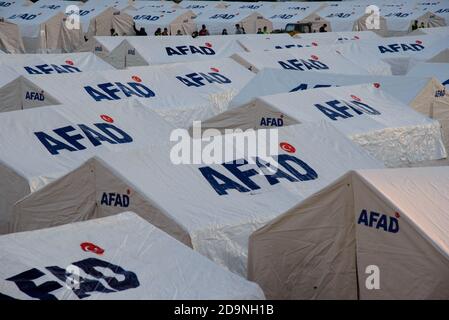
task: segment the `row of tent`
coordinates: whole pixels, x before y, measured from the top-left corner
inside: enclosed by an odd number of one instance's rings
[[[32,5],[26,0],[3,1],[0,10],[0,43],[2,48],[10,52],[71,52],[78,49],[95,36],[110,36],[112,28],[120,35],[135,35],[134,23],[139,30],[142,26],[150,36],[157,30],[167,28],[170,34],[190,35],[204,24],[212,35],[220,35],[225,28],[230,35],[234,33],[236,24],[240,24],[250,35],[265,27],[268,31],[284,29],[288,23],[311,23],[312,32],[318,32],[323,25],[327,26],[326,31],[344,32],[349,31],[363,31],[371,28],[371,13],[367,13],[367,1],[355,1],[336,3],[309,2],[305,3],[270,3],[266,2],[246,3],[235,2],[230,4],[210,1],[184,1],[179,4],[168,2],[119,0],[112,2],[104,0],[98,1],[79,2],[55,0],[41,0]],[[449,20],[449,0],[440,0],[432,5],[422,2],[406,1],[402,3],[378,2],[379,14],[377,20],[376,32],[384,36],[403,35],[413,31],[415,20],[419,26],[430,27],[446,26]],[[71,18],[75,14],[79,22],[79,28],[73,28]]]
[[[447,167],[397,169],[447,160],[449,114],[447,38],[446,28],[434,28],[429,34],[381,39],[370,32],[328,33],[319,38],[291,38],[284,35],[230,36],[233,48],[202,56],[191,51],[174,62],[167,53],[138,50],[141,59],[131,68],[126,54],[120,71],[92,53],[25,55],[0,55],[1,82],[0,99],[10,107],[0,112],[0,222],[2,267],[0,271],[0,298],[33,299],[125,299],[138,298],[209,299],[316,298],[370,299],[424,298],[447,299],[449,295],[449,222],[446,212],[448,176]],[[254,158],[244,144],[234,144],[219,133],[229,128],[252,129],[257,138],[271,137],[270,127],[279,129],[269,158]],[[99,38],[110,52],[125,41],[160,46],[180,49],[194,47],[221,48],[212,35],[202,45],[187,37],[158,38],[146,37]],[[216,163],[194,162],[196,147],[206,151],[203,157],[219,154],[221,149],[235,151]],[[367,267],[375,265],[381,269],[381,290],[367,290]],[[82,289],[66,287],[68,274],[81,276]],[[192,120],[202,120],[203,138],[195,138],[196,127],[191,128]],[[35,291],[23,283],[42,283]],[[248,139],[246,133],[236,133],[234,138]],[[187,150],[188,160],[179,156]]]

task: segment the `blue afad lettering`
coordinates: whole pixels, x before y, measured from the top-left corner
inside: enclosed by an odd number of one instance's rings
[[[96,88],[89,86],[85,86],[84,88],[89,95],[96,101],[109,100],[119,100],[123,98],[127,98],[133,96],[147,98],[154,97],[155,93],[149,88],[143,84],[136,82],[128,82],[125,84],[118,82],[113,83],[109,82],[107,83],[98,84]]]
[[[113,293],[139,287],[140,283],[135,272],[128,271],[117,265],[95,258],[88,258],[71,264],[84,271],[87,277],[78,276],[79,283],[71,289],[80,300],[91,296],[91,293]],[[50,276],[37,268],[30,269],[5,280],[15,283],[18,289],[30,297],[41,300],[57,300],[56,296],[51,293],[61,289],[68,290],[66,284],[71,281],[70,274],[63,268],[56,266],[49,266],[45,268],[54,279],[43,282],[44,277]]]
[[[232,19],[236,16],[233,14],[216,14],[208,18],[211,19],[223,19],[227,20]]]
[[[193,73],[187,74],[183,76],[177,76],[175,77],[188,87],[194,86],[192,87],[200,87],[205,85],[208,83],[229,84],[233,82],[225,76],[221,74],[216,72],[203,73]]]
[[[143,20],[154,21],[159,20],[160,17],[159,16],[143,15],[136,15],[132,18],[135,20]]]
[[[364,114],[376,115],[380,115],[381,113],[372,107],[366,104],[359,101],[353,100],[349,101],[345,101],[331,100],[333,101],[328,101],[323,104],[314,104],[314,106],[330,119],[334,121],[342,119],[352,118],[352,117]]]
[[[29,66],[24,66],[24,68],[27,72],[29,74],[51,74],[58,73],[56,74],[65,73],[76,73],[83,72],[78,68],[70,65],[66,65],[44,64],[43,65]]]
[[[104,192],[101,198],[101,200],[100,204],[103,205],[108,206],[121,207],[125,208],[129,206],[130,201],[129,196],[125,194],[113,193],[108,193]]]
[[[369,212],[365,209],[363,209],[360,214],[358,220],[358,224],[367,226],[372,228],[381,229],[387,232],[393,233],[397,233],[399,230],[399,223],[397,218],[389,216],[379,213],[372,211]]]
[[[244,159],[237,160],[221,164],[232,176],[225,175],[208,166],[198,168],[200,172],[216,192],[220,196],[229,194],[227,190],[232,189],[242,193],[248,192],[262,188],[251,179],[252,176],[260,176],[262,174],[270,185],[274,185],[280,182],[279,179],[284,179],[290,182],[308,181],[317,179],[318,175],[316,171],[306,163],[293,155],[281,154],[276,159],[278,166],[277,168],[270,168],[270,163],[264,161],[257,157],[255,159],[257,166],[261,171],[253,169],[246,170],[242,170],[241,167],[249,163]]]
[[[299,85],[290,90],[289,92],[294,92],[302,90],[306,90],[311,89],[308,84],[303,83]],[[328,87],[332,87],[332,85],[328,84],[317,84],[312,87],[313,88],[319,88]]]
[[[260,122],[260,126],[269,127],[279,127],[283,126],[283,120],[284,119],[280,118],[262,117]]]
[[[449,86],[449,79],[446,80],[446,81],[442,83],[444,86]]]
[[[38,132],[34,132],[35,135],[47,150],[53,155],[57,155],[61,150],[65,150],[72,152],[83,150],[87,148],[87,147],[79,142],[81,140],[86,139],[95,147],[100,146],[104,142],[112,144],[121,144],[133,142],[133,138],[121,129],[109,123],[94,123],[95,129],[83,124],[78,125],[80,132],[76,133],[76,128],[70,125],[52,130],[57,135],[56,137],[42,131]],[[69,134],[69,133],[75,130],[75,133]]]
[[[31,14],[26,13],[22,14],[14,14],[7,19],[11,20],[14,19],[18,19],[27,20],[27,21],[35,19],[38,16],[35,14]]]
[[[8,7],[13,3],[8,2],[0,1],[0,7]]]
[[[43,92],[35,92],[27,91],[25,97],[26,100],[32,100],[43,101],[45,100],[45,96],[44,96]]]
[[[310,70],[328,70],[329,68],[327,65],[319,61],[311,59],[303,60],[305,59],[290,59],[292,60],[282,61],[278,61],[278,62],[284,69],[293,70],[305,71]]]
[[[412,44],[392,44],[384,46],[378,46],[379,51],[383,54],[388,52],[389,53],[396,53],[401,51],[405,52],[407,51],[411,51],[416,52],[421,51],[425,48],[423,45],[415,43],[410,43]]]
[[[215,55],[216,52],[211,48],[206,46],[198,46],[188,45],[184,45],[180,46],[172,47],[167,47],[165,48],[168,56],[177,55],[199,54],[202,55]]]

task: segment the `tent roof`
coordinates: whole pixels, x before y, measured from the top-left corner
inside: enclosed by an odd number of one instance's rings
[[[263,96],[289,92],[293,90],[298,91],[322,87],[353,85],[365,83],[378,83],[382,89],[404,103],[409,104],[432,79],[429,77],[408,77],[368,75],[354,75],[308,72],[299,73],[286,70],[267,68],[258,73],[233,99],[230,104],[230,107],[236,107],[241,106],[260,96]]]
[[[70,224],[42,230],[5,235],[0,237],[0,255],[5,258],[2,263],[0,286],[2,294],[19,299],[32,299],[20,290],[14,282],[2,280],[34,268],[44,271],[46,266],[58,266],[64,269],[68,266],[79,261],[87,262],[96,259],[112,264],[109,275],[123,282],[123,274],[114,272],[115,265],[136,276],[136,282],[128,281],[126,286],[119,289],[116,285],[111,292],[89,291],[84,299],[264,299],[263,292],[257,285],[224,270],[204,257],[190,249],[147,222],[132,212],[125,212],[120,214],[104,218]],[[59,284],[60,288],[50,292],[58,299],[80,299],[64,283],[50,273],[46,273],[44,279]],[[100,256],[89,250],[88,243],[105,250]]]
[[[48,65],[55,65],[59,67],[63,65],[76,68],[81,71],[110,70],[116,70],[112,66],[96,56],[92,53],[86,52],[81,53],[51,54],[31,54],[9,55],[2,55],[0,58],[0,64],[5,64],[14,69],[19,73],[25,75],[29,75],[34,73],[39,74],[44,74],[47,72],[53,74],[66,71],[64,68],[56,69]],[[28,72],[25,68],[30,68]],[[42,69],[37,68],[41,65]]]
[[[115,71],[101,71],[93,73],[63,74],[56,75],[34,76],[28,78],[34,83],[38,83],[43,90],[62,103],[67,103],[75,105],[96,105],[96,100],[109,102],[114,100],[98,87],[101,83],[112,83],[119,82],[123,84],[136,81],[153,91],[154,96],[136,97],[146,106],[151,106],[153,110],[164,116],[168,120],[178,126],[188,127],[195,120],[200,120],[213,115],[227,108],[227,102],[255,75],[229,58],[196,62],[182,63],[148,67],[138,67],[127,70]],[[87,85],[103,94],[97,100],[86,91]],[[128,98],[122,91],[117,92],[118,101]],[[200,73],[204,74],[209,80],[205,79]],[[199,79],[197,83],[195,79]]]
[[[275,68],[279,69],[284,68],[283,65],[289,66],[292,69],[296,70],[290,61],[294,60],[296,64],[300,64],[303,62],[297,60],[304,60],[307,65],[303,65],[296,69],[302,71],[314,71],[349,74],[364,74],[368,73],[367,70],[354,64],[348,60],[344,58],[334,50],[328,48],[324,47],[321,47],[289,49],[269,51],[251,52],[238,53],[232,56],[233,59],[243,64],[245,67],[250,68],[254,71],[257,72],[264,68]],[[321,68],[312,64],[316,61],[315,64],[322,63],[326,65]],[[312,65],[311,67],[306,67]]]
[[[447,87],[449,87],[449,63],[418,63],[412,68],[407,75],[410,76],[420,76],[420,77],[424,76],[431,77],[429,76],[436,77],[440,81]]]
[[[424,167],[418,168],[371,170],[361,170],[356,172],[364,181],[368,183],[372,191],[390,201],[395,207],[399,208],[419,231],[426,238],[444,254],[449,260],[449,217],[448,213],[449,201],[449,167]]]
[[[338,87],[333,87],[279,94],[270,96],[259,97],[255,101],[255,105],[267,105],[275,108],[287,115],[301,122],[320,121],[324,120],[329,121],[337,128],[350,137],[364,132],[380,130],[391,127],[395,127],[418,126],[432,123],[434,121],[418,113],[412,109],[381,90],[376,88],[371,84],[358,85]],[[341,118],[342,121],[334,121],[313,105],[322,103],[332,100],[341,100],[350,101],[355,100],[354,96],[359,99],[364,103],[376,109],[381,114],[375,115],[366,113],[360,117]],[[297,104],[292,104],[292,101],[301,101]]]
[[[106,103],[88,104],[77,106],[72,105],[43,107],[10,112],[0,113],[0,151],[0,162],[12,169],[29,181],[32,190],[36,190],[43,185],[75,168],[90,157],[101,152],[125,150],[144,149],[153,144],[168,143],[172,127],[146,107],[132,100],[118,104],[111,102]],[[78,126],[82,123],[91,129],[104,134],[93,124],[108,123],[102,115],[107,115],[113,119],[113,125],[132,137],[132,142],[120,143],[101,142],[95,146]],[[69,135],[81,134],[81,139],[77,141],[84,147],[73,148],[69,142],[52,130],[72,125],[73,129]],[[48,142],[52,147],[59,141],[65,144],[65,148],[57,151],[57,154],[52,154],[38,138],[35,132],[42,132],[58,141]]]
[[[245,274],[241,264],[246,265],[244,258],[246,254],[246,240],[250,233],[267,221],[288,209],[304,198],[330,183],[351,168],[378,168],[383,166],[325,122],[281,128],[278,131],[278,141],[291,144],[295,149],[292,153],[286,152],[276,143],[275,150],[281,155],[298,157],[317,173],[317,179],[293,182],[281,178],[277,184],[270,185],[262,173],[249,177],[258,187],[252,190],[244,186],[247,192],[240,192],[234,189],[226,189],[224,194],[220,195],[202,174],[198,168],[207,166],[236,182],[245,185],[237,177],[231,174],[220,164],[186,164],[174,165],[169,157],[170,152],[162,147],[153,147],[150,154],[131,154],[120,153],[113,156],[101,155],[97,157],[106,166],[127,183],[132,189],[144,196],[185,229],[191,236],[193,248],[240,273]],[[236,154],[248,154],[240,147],[230,144],[229,140],[225,139],[222,146],[234,149]],[[237,169],[241,171],[252,169],[263,173],[253,162]],[[225,163],[236,159],[234,154],[223,153]],[[300,168],[292,164],[296,171]]]

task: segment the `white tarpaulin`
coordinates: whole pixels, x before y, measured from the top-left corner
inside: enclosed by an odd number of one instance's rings
[[[13,299],[36,300],[98,300],[135,299],[139,300],[162,299],[264,299],[263,291],[256,285],[221,268],[153,226],[132,212],[125,212],[115,216],[71,224],[43,230],[0,236],[0,255],[2,259],[2,267],[0,271],[0,298],[8,297]],[[65,273],[66,269],[69,275],[78,276],[79,284],[69,287],[70,277]],[[31,283],[36,287],[22,285],[26,281]]]
[[[214,128],[222,130],[228,128],[268,128],[300,123],[320,121],[329,121],[342,132],[388,166],[396,166],[428,160],[433,160],[445,158],[446,154],[438,121],[433,120],[415,111],[405,104],[371,84],[354,86],[333,87],[279,94],[257,98],[249,103],[237,108],[233,108],[201,123],[203,128]]]
[[[449,89],[449,63],[420,63],[413,66],[409,72],[408,72],[407,76],[434,77],[438,79],[444,85]]]
[[[37,76],[29,77],[32,82],[38,84],[43,90],[61,103],[81,106],[94,104],[104,101],[118,101],[131,98],[136,98],[177,127],[189,127],[194,120],[201,120],[209,118],[226,110],[229,102],[254,75],[233,60],[228,59],[222,59],[148,67],[133,68],[129,70]]]
[[[25,51],[19,27],[15,24],[7,21],[2,21],[0,18],[0,50],[13,54],[18,53],[24,53]]]
[[[142,37],[139,36],[135,37],[128,37],[119,45],[110,52],[107,61],[118,68],[124,68],[132,66],[139,66],[163,64],[179,62],[185,62],[203,60],[208,60],[216,58],[226,58],[236,53],[245,51],[238,41],[238,37],[208,36],[193,38],[189,36],[162,37],[158,36]]]
[[[87,53],[75,53],[53,54],[32,54],[10,55],[5,55],[0,57],[0,64],[4,64],[13,69],[20,74],[25,75],[40,75],[68,73],[70,74],[88,71],[112,70],[116,69],[93,54],[85,52]]]
[[[317,3],[296,3],[288,2],[289,6],[271,8],[263,9],[259,11],[262,14],[270,21],[272,22],[274,30],[284,30],[288,23],[294,23],[292,24],[300,23],[306,17],[314,12],[320,8],[321,4]]]
[[[357,65],[345,58],[332,47],[320,47],[302,48],[242,53],[234,54],[232,58],[247,68],[256,73],[265,68],[271,68],[284,69],[296,71],[311,71],[335,73],[350,74],[368,74],[368,70]]]
[[[111,102],[94,105],[90,103],[83,106],[65,106],[45,107],[13,112],[0,113],[0,174],[2,178],[0,182],[0,233],[5,233],[8,229],[11,206],[19,199],[61,176],[78,166],[90,157],[100,152],[143,149],[152,144],[169,143],[169,135],[172,129],[169,125],[154,113],[137,102],[132,100],[118,104]]]
[[[0,63],[0,75],[1,73],[0,82],[0,112],[4,112],[25,109],[23,108],[43,106],[57,103],[57,101],[48,94],[44,100],[44,94],[42,88],[40,88],[38,84],[32,82],[25,77],[17,70],[5,64]],[[0,55],[0,60],[5,56],[9,57],[11,55]]]
[[[423,27],[428,28],[445,26],[446,24],[444,18],[432,12],[428,12],[414,9],[404,10],[393,9],[388,12],[381,11],[381,15],[386,19],[387,28],[388,28],[389,35],[399,35],[410,32],[413,30],[412,26],[417,22],[418,27]]]
[[[251,33],[255,34],[260,27],[262,30],[265,25],[270,33],[272,29],[272,23],[256,11],[245,9],[214,9],[205,11],[198,15],[195,20],[199,29],[204,23],[211,35],[221,35],[223,30],[226,29],[228,34],[235,34],[235,25],[238,24],[245,29],[246,33],[251,34]]]
[[[124,13],[132,17],[133,20],[137,29],[144,28],[148,36],[149,35],[153,35],[158,28],[162,32],[166,27],[168,31],[168,35],[177,35],[179,30],[184,35],[191,35],[197,28],[197,26],[194,19],[195,15],[193,11],[180,9],[174,9],[158,11],[150,7],[145,7],[138,10],[126,10]],[[130,28],[121,30],[131,35],[133,31],[132,25]],[[114,16],[114,19],[123,19],[123,15]]]
[[[82,28],[76,29],[72,29],[68,28],[65,22],[66,18],[65,14],[57,10],[42,9],[35,5],[33,6],[25,7],[15,10],[10,10],[5,17],[5,20],[18,25],[22,36],[26,51],[31,53],[42,52],[68,52],[72,51],[80,45],[83,40],[82,33]]]
[[[390,299],[394,300],[409,299],[449,299],[449,167],[438,167],[371,170],[360,170],[349,173],[331,185],[322,190],[252,234],[249,245],[248,275],[250,280],[258,282],[269,299]]]
[[[316,41],[323,44],[332,44],[354,40],[358,41],[373,40],[378,40],[382,38],[382,37],[371,31],[344,31],[340,32],[336,32],[316,33],[303,33],[297,34],[293,37],[295,38],[307,41]]]
[[[93,218],[112,215],[123,211],[123,207],[136,213],[157,227],[219,264],[241,275],[246,275],[248,236],[268,221],[295,205],[301,200],[327,185],[352,168],[378,168],[382,165],[328,124],[322,122],[283,128],[274,133],[259,130],[260,144],[267,144],[267,138],[271,147],[264,152],[252,153],[243,144],[235,143],[232,138],[245,137],[245,133],[232,135],[230,140],[219,135],[216,140],[195,141],[191,150],[191,140],[178,140],[174,148],[154,147],[147,153],[119,153],[109,156],[95,157],[67,175],[18,202],[14,209],[14,230],[28,230]],[[217,151],[230,150],[235,152],[223,152],[223,158],[215,158],[215,164],[206,164],[200,160],[208,154],[207,147],[213,146]],[[178,164],[179,146],[187,142],[187,151],[200,153],[182,155],[186,162]],[[110,200],[110,194],[118,195],[127,194],[129,189],[129,202]],[[198,164],[188,164],[199,155]],[[271,161],[266,157],[272,155]]]
[[[362,63],[365,57],[370,57],[369,60],[373,60],[379,61],[379,59],[391,65],[391,70],[394,75],[402,75],[406,74],[411,65],[419,61],[425,61],[439,56],[443,59],[446,55],[444,52],[449,46],[449,37],[445,37],[429,35],[414,35],[416,36],[396,37],[386,38],[374,41],[353,42],[335,46],[340,53],[349,59]],[[447,60],[449,61],[449,54],[447,54]]]

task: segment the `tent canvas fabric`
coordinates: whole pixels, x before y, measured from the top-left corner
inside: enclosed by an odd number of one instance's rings
[[[432,76],[437,78],[444,85],[449,89],[449,63],[420,63],[413,66],[409,72],[408,72],[407,76]]]
[[[384,162],[388,166],[398,166],[428,160],[447,158],[439,123],[417,112],[405,104],[370,84],[350,86],[322,88],[258,97],[249,103],[238,108],[233,108],[221,114],[202,122],[202,129],[212,128],[220,130],[235,128],[245,129],[252,128],[268,128],[273,126],[272,120],[267,123],[267,119],[282,119],[281,125],[320,121],[328,121],[379,160]]]
[[[427,167],[418,168],[359,170],[351,172],[261,228],[250,236],[249,247],[248,278],[261,286],[268,299],[449,299],[449,217],[447,209],[449,203],[448,188],[449,167]],[[379,290],[369,290],[365,284],[370,281],[369,276],[373,271],[373,265],[380,271]]]
[[[45,52],[71,52],[83,41],[82,28],[78,29],[69,30],[64,22],[66,18],[64,13],[52,10],[41,9],[37,7],[32,6],[15,11],[10,11],[5,20],[11,23],[17,24],[20,30],[23,40],[26,52],[32,53]]]
[[[354,31],[361,31],[368,30],[366,23],[366,21],[369,15],[365,13],[366,6],[354,7],[356,6],[348,6],[344,3],[340,4],[329,5],[309,15],[302,20],[303,23],[312,23],[312,28],[317,34],[321,26],[327,25],[326,31],[329,32]],[[382,31],[386,29],[386,20],[381,16],[379,18],[379,30]]]
[[[0,72],[1,76],[0,83],[0,98],[1,102],[0,109],[0,113],[5,112],[19,110],[31,107],[37,107],[57,103],[57,100],[47,94],[45,101],[42,100],[42,89],[39,85],[32,82],[12,68],[4,64],[0,64]],[[5,55],[1,55],[2,58]]]
[[[16,203],[14,210],[13,231],[37,229],[91,218],[108,216],[118,213],[121,208],[104,202],[103,194],[113,193],[122,194],[127,190],[131,190],[127,210],[132,210],[157,227],[219,264],[240,275],[246,275],[247,240],[250,234],[265,223],[293,206],[306,197],[330,183],[352,168],[378,168],[382,165],[328,124],[323,122],[282,128],[278,132],[278,139],[266,155],[279,154],[272,159],[278,162],[278,174],[283,174],[283,178],[275,178],[263,163],[268,163],[266,156],[256,164],[248,158],[244,146],[227,139],[202,142],[202,147],[213,144],[220,149],[230,148],[236,152],[223,152],[223,159],[214,164],[174,164],[171,155],[175,150],[159,146],[152,147],[149,153],[119,153],[109,156],[97,156],[72,172]],[[242,159],[249,159],[235,170],[228,171],[223,164]],[[252,173],[245,182],[240,180],[238,171]],[[52,196],[51,206],[47,205],[50,197],[57,189],[59,197]],[[215,179],[205,172],[214,172]],[[294,148],[285,148],[285,142]],[[245,133],[232,135],[244,137]],[[222,185],[222,179],[229,181]],[[214,179],[220,186],[213,184]]]
[[[110,52],[119,45],[122,44],[120,43],[128,37],[126,36],[93,36],[79,46],[76,51],[79,52],[92,52],[96,55],[112,65],[113,65],[108,59]]]
[[[446,25],[445,19],[442,17],[431,12],[427,12],[418,10],[406,10],[405,12],[400,10],[394,10],[383,15],[386,19],[388,31],[387,35],[392,36],[398,35],[403,35],[412,31],[412,26],[415,21],[418,21],[418,26],[420,26],[423,22],[426,28],[441,27]]]
[[[442,131],[444,144],[447,150],[449,147],[449,92],[446,92],[444,86],[436,79],[430,77],[431,72],[422,75],[412,76],[388,76],[362,75],[324,74],[311,72],[297,73],[286,70],[274,69],[263,69],[235,96],[229,104],[229,109],[236,108],[249,103],[259,96],[263,96],[324,87],[352,85],[364,83],[371,83],[415,110],[440,122]]]
[[[238,41],[233,37],[209,36],[194,38],[187,36],[166,37],[154,36],[148,37],[128,37],[119,45],[110,52],[107,61],[116,67],[122,69],[127,67],[151,65],[204,60],[208,60],[218,58],[226,58],[238,52],[244,52],[244,49]]]
[[[310,71],[349,74],[365,74],[369,71],[357,65],[356,65],[332,49],[324,47],[299,48],[268,51],[236,53],[230,57],[250,70],[256,73],[265,68],[287,69],[294,71]]]
[[[0,21],[0,50],[10,53],[24,53],[25,51],[24,45],[22,39],[19,28],[16,24],[6,21]]]
[[[214,10],[208,10],[197,16],[195,20],[198,26],[205,25],[211,35],[221,35],[223,29],[227,30],[228,34],[231,34],[235,32],[235,25],[238,24],[245,29],[246,33],[253,34],[257,32],[258,28],[262,29],[265,25],[270,33],[272,30],[272,22],[267,19],[256,11],[248,10],[226,10],[216,9]]]
[[[56,299],[60,300],[135,299],[264,299],[263,291],[255,284],[248,281],[221,268],[153,226],[132,212],[124,212],[114,216],[71,224],[48,229],[0,236],[2,263],[0,286],[0,293],[14,299],[35,300],[45,300]],[[34,290],[29,291],[21,286],[17,276],[25,277],[25,271],[38,270],[44,273],[37,279],[28,279],[37,286]],[[79,286],[70,288],[68,279],[59,273],[60,268],[79,275]],[[101,272],[93,271],[96,267],[108,273],[108,280],[104,282],[105,276]],[[45,284],[53,284],[51,291]]]
[[[349,59],[362,62],[361,57],[369,57],[377,61],[381,60],[387,63],[391,66],[391,71],[393,75],[402,75],[406,74],[411,65],[419,61],[425,61],[440,56],[440,60],[447,56],[447,61],[439,61],[443,62],[449,61],[449,55],[444,53],[445,49],[449,47],[449,38],[445,37],[429,35],[421,35],[417,36],[410,36],[386,38],[374,41],[353,42],[335,46],[340,53]]]
[[[113,152],[123,150],[144,149],[153,144],[169,143],[169,137],[172,127],[150,110],[135,101],[130,100],[119,104],[111,102],[104,104],[86,104],[82,107],[72,106],[43,107],[26,110],[1,113],[0,118],[0,173],[3,178],[0,182],[0,192],[3,196],[0,200],[0,233],[7,233],[12,206],[15,202],[24,196],[39,189],[51,181],[65,174],[78,166],[89,158],[101,152]]]
[[[89,105],[105,102],[136,98],[146,106],[150,108],[176,127],[188,128],[193,121],[207,119],[226,110],[229,102],[254,75],[233,60],[227,58],[213,60],[148,67],[141,67],[118,71],[109,71],[90,73],[66,74],[38,76],[29,77],[32,82],[37,84],[48,94],[61,103],[80,106]],[[138,86],[136,90],[131,88]]]
[[[75,53],[53,54],[32,54],[10,55],[5,55],[0,57],[0,64],[4,64],[13,69],[20,74],[25,75],[41,75],[67,73],[76,73],[89,71],[112,70],[116,69],[93,54],[87,52],[85,53]]]
[[[112,19],[124,19],[125,15],[131,16],[132,19],[136,25],[136,28],[139,29],[143,27],[148,35],[153,35],[158,28],[162,29],[167,28],[170,35],[176,35],[179,29],[183,35],[191,35],[197,28],[197,26],[194,19],[195,15],[193,11],[187,10],[171,9],[173,10],[164,10],[159,12],[150,7],[146,7],[140,10],[131,11],[125,11],[125,14],[115,15]],[[120,31],[126,34],[133,34],[134,31],[132,25],[127,29],[121,28]]]

